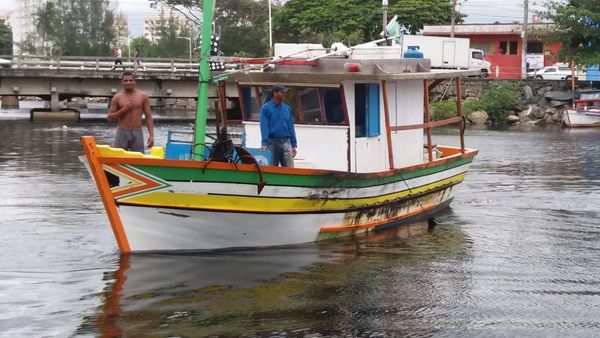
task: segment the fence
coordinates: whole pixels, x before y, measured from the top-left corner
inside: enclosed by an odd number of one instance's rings
[[[115,59],[114,57],[67,57],[69,56],[54,57],[32,56],[25,55],[23,56],[0,56],[2,58],[11,60],[10,67],[16,69],[61,69],[103,71],[112,71]],[[145,71],[148,72],[187,72],[198,73],[198,61],[193,59],[192,60],[175,58],[171,59],[161,58],[146,58],[142,60],[141,67],[136,67],[134,58],[123,57],[122,60],[123,65],[118,65],[116,69],[120,70],[124,69]]]

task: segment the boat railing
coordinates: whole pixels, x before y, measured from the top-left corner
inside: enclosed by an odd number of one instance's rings
[[[194,132],[192,131],[168,130],[167,133],[167,137],[165,149],[165,158],[170,159],[185,160],[189,160],[193,158]],[[210,151],[211,147],[218,137],[216,130],[211,130],[206,133],[206,142],[201,145]],[[227,134],[228,138],[231,139],[234,145],[243,145],[243,136],[242,132],[234,131],[229,131]],[[205,158],[207,157],[208,153],[206,153]]]
[[[429,96],[430,91],[444,80],[436,80],[430,83],[429,80],[423,80],[424,104],[424,123],[418,124],[392,126],[390,123],[388,103],[388,98],[386,86],[386,81],[382,80],[383,96],[383,100],[388,147],[388,152],[389,162],[391,165],[391,169],[393,169],[393,151],[391,134],[394,132],[409,130],[415,130],[420,129],[425,130],[427,139],[427,149],[429,162],[434,160],[433,148],[434,148],[431,137],[431,129],[448,125],[459,125],[460,151],[463,155],[465,152],[464,136],[465,126],[465,120],[462,114],[462,101],[461,82],[460,77],[456,77],[456,94],[457,116],[446,119],[435,121],[431,121],[430,111]]]

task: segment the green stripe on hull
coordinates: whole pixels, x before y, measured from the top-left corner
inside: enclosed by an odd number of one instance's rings
[[[386,184],[428,175],[440,172],[473,162],[473,157],[470,157],[456,161],[437,166],[400,174],[385,177],[365,178],[360,175],[335,172],[325,175],[300,175],[263,172],[264,178],[268,185],[279,186],[316,187],[361,188]],[[256,184],[258,181],[258,173],[254,172],[229,170],[207,169],[203,174],[201,169],[195,168],[184,168],[153,166],[133,165],[131,166],[166,181],[218,182],[225,183]]]

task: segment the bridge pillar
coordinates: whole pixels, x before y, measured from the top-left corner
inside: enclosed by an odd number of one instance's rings
[[[51,111],[55,111],[53,112],[59,111],[59,95],[57,91],[56,87],[51,87],[50,91],[51,93],[50,107]]]
[[[1,103],[2,108],[5,109],[18,109],[19,107],[19,103],[18,96],[2,96]]]

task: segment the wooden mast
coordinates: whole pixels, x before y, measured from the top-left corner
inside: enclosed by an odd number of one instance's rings
[[[427,80],[423,80],[424,102],[424,107],[425,123],[428,124],[431,122],[430,114],[429,91],[429,84]],[[431,127],[427,125],[426,130],[427,142],[428,156],[429,162],[433,161],[432,143],[431,136]]]
[[[381,83],[384,109],[384,114],[386,130],[386,134],[388,153],[389,169],[394,169],[394,163],[392,143],[391,134],[391,129],[389,112],[388,101],[387,88],[386,81],[382,79]]]
[[[457,117],[463,117],[462,110],[462,96],[461,81],[460,77],[456,77],[456,94],[457,98],[456,102],[457,106]],[[464,134],[465,126],[464,119],[463,119],[460,125],[460,137],[461,153],[464,154],[465,152]]]

